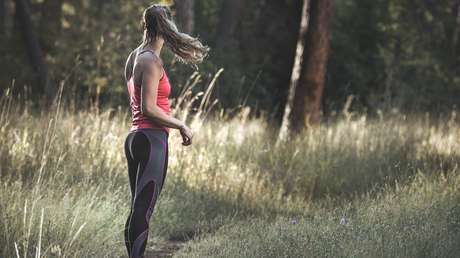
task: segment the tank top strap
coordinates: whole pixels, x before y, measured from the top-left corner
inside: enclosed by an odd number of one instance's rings
[[[149,52],[156,56],[155,52],[149,49],[145,49],[141,50],[139,53],[138,51],[138,55],[143,54],[141,53]]]
[[[149,49],[143,49],[145,50],[141,50],[140,53],[139,51],[137,55],[139,55],[143,53],[148,52],[152,53],[153,55],[158,57],[161,60],[156,54],[155,52]],[[161,63],[161,68],[162,66],[163,73],[160,79],[161,80],[163,79],[165,75],[165,71],[163,67],[163,63]]]

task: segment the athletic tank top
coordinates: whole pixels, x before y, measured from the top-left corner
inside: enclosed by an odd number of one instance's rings
[[[131,131],[142,128],[157,128],[162,129],[169,134],[170,128],[159,124],[153,121],[149,118],[141,113],[141,86],[134,85],[134,77],[132,74],[131,77],[127,84],[128,91],[130,98],[130,104],[132,116],[132,124],[130,130]],[[157,106],[161,108],[166,114],[170,115],[171,113],[170,104],[168,99],[171,91],[171,86],[167,75],[165,70],[163,68],[163,74],[159,82],[157,94]],[[147,51],[150,50],[145,50],[140,53]]]

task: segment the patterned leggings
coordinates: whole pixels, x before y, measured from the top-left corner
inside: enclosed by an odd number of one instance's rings
[[[168,133],[161,129],[145,128],[131,131],[126,138],[124,148],[128,166],[129,179],[131,192],[131,210],[126,222],[124,231],[125,243],[128,252],[129,258],[134,258],[143,257],[147,242],[149,230],[149,221],[164,184],[167,170],[168,156]]]

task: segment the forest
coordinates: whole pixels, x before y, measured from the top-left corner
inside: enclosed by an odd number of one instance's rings
[[[321,109],[328,114],[342,110],[352,95],[351,110],[373,114],[378,110],[398,109],[407,112],[449,113],[451,109],[456,107],[459,82],[459,33],[460,27],[459,4],[458,0],[446,0],[440,4],[432,0],[422,0],[415,3],[405,0],[339,0],[331,6],[328,31],[330,35],[330,50],[324,82],[324,94],[321,99]],[[0,84],[3,91],[15,81],[16,91],[38,99],[39,94],[53,95],[61,82],[65,83],[64,95],[82,107],[91,102],[113,106],[126,106],[125,90],[121,72],[128,53],[140,44],[142,32],[140,22],[143,9],[150,1],[134,1],[32,0],[12,1],[2,0],[0,4],[1,58],[2,68]],[[203,75],[202,86],[208,84],[211,76],[221,68],[226,69],[217,81],[213,95],[219,102],[218,107],[229,109],[244,103],[258,110],[263,110],[274,114],[279,122],[286,104],[299,36],[303,1],[287,0],[279,1],[271,0],[242,1],[190,0],[182,3],[191,7],[184,10],[175,7],[179,28],[201,38],[211,49],[209,57],[198,69]],[[195,68],[177,64],[170,53],[165,53],[163,59],[173,74],[174,96],[179,93],[178,88],[186,82]],[[15,7],[15,1],[27,6],[24,14]]]
[[[187,123],[195,134],[192,146],[182,146],[179,132],[173,129],[169,138],[169,157],[167,179],[150,221],[146,257],[458,257],[460,250],[460,125],[458,114],[460,87],[460,0],[251,0],[130,0],[0,0],[0,257],[127,257],[122,231],[131,206],[128,173],[123,146],[132,118],[124,71],[128,55],[143,42],[142,14],[152,3],[168,6],[179,31],[196,37],[211,50],[203,61],[195,65],[183,64],[171,49],[164,47],[160,55],[171,84],[170,100],[173,116]]]

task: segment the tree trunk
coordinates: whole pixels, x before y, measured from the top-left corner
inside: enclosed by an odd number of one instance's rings
[[[312,0],[311,7],[311,21],[310,28],[307,33],[306,44],[304,52],[302,70],[299,82],[294,98],[294,103],[291,121],[295,132],[307,127],[310,124],[315,124],[319,123],[321,115],[321,105],[327,67],[327,62],[329,54],[330,42],[330,24],[332,9],[331,0]]]
[[[43,49],[50,50],[54,47],[54,43],[59,36],[61,29],[62,8],[63,0],[45,0],[41,6],[41,11],[40,30],[41,34],[46,36],[40,38],[43,45]]]
[[[228,41],[232,39],[236,28],[236,26],[240,16],[244,2],[243,0],[223,0],[221,11],[221,16],[218,29],[218,33],[216,41],[216,49],[220,50],[224,49]]]
[[[454,13],[456,18],[456,22],[452,38],[452,53],[454,58],[456,58],[455,62],[456,66],[458,64],[458,60],[457,55],[459,46],[458,44],[460,36],[460,0],[457,0],[456,4],[456,8],[454,9]]]
[[[29,4],[27,0],[15,0],[16,6],[16,17],[17,23],[20,27],[31,63],[37,73],[41,89],[44,89],[46,105],[49,105],[53,99],[56,93],[54,85],[51,82],[48,75],[48,71],[38,39],[34,32],[33,25],[31,19],[31,14],[29,8]]]
[[[321,105],[325,79],[329,49],[330,24],[332,9],[331,0],[310,0],[310,12],[304,11],[304,16],[310,14],[309,25],[307,25],[307,33],[299,36],[305,36],[305,45],[302,58],[302,63],[300,66],[300,76],[297,76],[298,70],[293,70],[293,79],[291,82],[290,92],[291,106],[286,108],[285,114],[288,125],[282,125],[288,129],[284,134],[291,133],[298,133],[310,125],[319,123],[321,116]],[[297,64],[295,64],[293,69],[298,69]],[[298,77],[297,83],[294,81]]]
[[[309,10],[310,0],[304,0],[303,5],[300,26],[297,45],[294,63],[292,71],[287,101],[278,138],[278,140],[285,140],[288,136],[290,129],[291,125],[289,120],[291,112],[294,102],[294,98],[297,84],[299,83],[302,61],[302,56],[304,52],[305,40],[309,25]]]
[[[3,37],[6,31],[6,5],[5,0],[0,0],[0,35],[1,35],[0,37]]]
[[[176,16],[180,31],[181,31],[188,34],[192,34],[194,29],[194,0],[175,0],[175,4]]]

